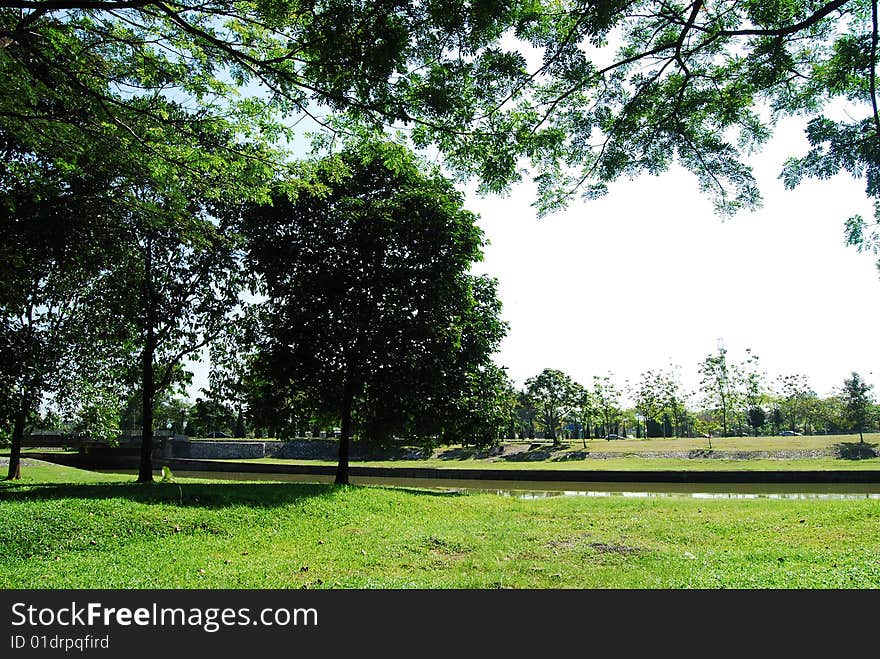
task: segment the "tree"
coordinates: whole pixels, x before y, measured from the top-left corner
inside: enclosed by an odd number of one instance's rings
[[[655,420],[665,406],[665,387],[661,374],[650,370],[642,373],[638,384],[631,392],[636,411],[645,420],[645,437],[650,438],[651,423]]]
[[[195,169],[214,179],[211,159],[236,145],[204,143],[204,157],[183,158],[178,146],[209,125],[232,125],[239,136],[266,135],[271,142],[294,136],[292,121],[279,121],[279,115],[309,117],[314,124],[339,132],[338,123],[320,117],[327,110],[376,127],[416,122],[428,135],[445,134],[459,141],[480,116],[485,118],[519,72],[522,56],[502,53],[492,45],[515,20],[515,9],[507,2],[446,3],[385,0],[367,3],[345,0],[329,3],[265,0],[247,2],[123,0],[0,1],[0,80],[4,81],[0,119],[15,123],[38,141],[58,147],[64,133],[85,130],[96,145],[125,143],[163,156],[172,171]],[[88,97],[96,112],[86,124],[68,125],[68,95],[70,89]],[[166,99],[176,100],[170,113]]]
[[[778,435],[781,427],[784,422],[784,416],[780,407],[777,402],[773,404],[770,415],[770,420],[773,426],[773,434]]]
[[[591,394],[585,387],[581,390],[576,407],[573,413],[582,427],[582,431],[583,447],[586,448],[586,439],[590,438],[591,434],[592,422],[596,414],[596,408]]]
[[[0,390],[0,426],[9,426],[11,449],[8,478],[20,478],[20,447],[28,420],[50,392],[67,404],[96,412],[106,378],[104,368],[120,350],[111,343],[114,336],[113,324],[103,323],[94,315],[96,294],[104,287],[109,263],[118,248],[100,231],[101,222],[117,208],[112,174],[95,161],[88,167],[73,170],[35,155],[9,135],[0,131],[0,147],[6,157],[0,163],[0,294]],[[89,422],[90,430],[96,430],[95,418]]]
[[[781,3],[689,0],[685,2],[598,3],[578,0],[563,4],[541,0],[520,5],[513,34],[544,55],[534,69],[524,71],[491,118],[493,126],[504,126],[520,139],[503,144],[497,176],[517,179],[521,166],[516,155],[530,156],[541,209],[549,212],[564,205],[578,192],[589,198],[606,193],[608,183],[643,172],[658,174],[676,162],[693,172],[722,214],[759,206],[761,198],[750,164],[751,154],[767,141],[780,117],[804,117],[810,148],[806,155],[790,158],[781,172],[786,185],[793,188],[806,177],[827,178],[843,170],[865,180],[868,197],[880,197],[880,121],[877,98],[878,18],[877,5],[863,0],[792,1]],[[847,223],[847,238],[855,245],[878,248],[878,234],[858,215]],[[474,160],[490,136],[455,153],[458,161]],[[842,121],[831,118],[831,109],[843,102],[848,105]]]
[[[478,449],[497,445],[511,426],[516,404],[516,392],[504,369],[494,364],[489,363],[474,369],[464,369],[466,382],[453,390],[439,416],[445,420],[441,435],[437,438],[447,444],[453,443],[474,444]],[[424,432],[422,441],[424,448],[432,448],[435,435]]]
[[[846,417],[851,425],[860,435],[860,443],[864,443],[863,431],[870,421],[870,415],[874,401],[870,391],[874,387],[864,381],[860,374],[853,371],[849,377],[844,379],[841,394],[844,405]]]
[[[761,406],[751,406],[746,412],[746,418],[747,422],[752,428],[755,437],[758,437],[760,428],[767,422],[767,413]]]
[[[518,426],[520,430],[520,436],[530,439],[535,439],[535,421],[537,416],[537,412],[527,390],[519,390],[516,395],[516,414]]]
[[[768,397],[765,384],[766,372],[759,370],[759,358],[750,349],[746,349],[746,359],[742,366],[744,384],[743,401],[745,405],[744,416],[746,422],[752,429],[754,436],[757,437],[760,429],[767,421],[767,413],[763,406]]]
[[[0,0],[0,80],[8,81],[1,115],[36,134],[66,123],[65,111],[47,113],[39,99],[65,100],[66,89],[88,92],[99,110],[86,128],[99,135],[161,149],[176,140],[169,126],[182,136],[201,122],[226,117],[274,136],[291,135],[276,114],[309,116],[332,131],[343,130],[338,122],[319,118],[318,107],[373,126],[407,126],[417,147],[435,146],[459,174],[478,174],[484,190],[500,190],[521,178],[524,162],[529,161],[544,212],[561,207],[579,192],[590,198],[605,193],[610,182],[642,172],[658,174],[676,162],[691,170],[722,213],[757,206],[761,200],[748,159],[769,137],[781,116],[804,116],[811,148],[805,156],[789,160],[783,172],[786,185],[845,171],[866,179],[868,196],[877,197],[876,173],[880,122],[876,110],[877,10],[864,0],[791,1],[784,3],[733,2],[629,3],[482,0],[462,3],[396,1],[311,3],[260,0],[244,3],[132,0]],[[877,244],[869,224],[856,216],[848,223],[848,240],[863,247]],[[185,116],[158,111],[152,103],[162,97],[178,98]],[[829,119],[824,110],[843,100],[850,104],[845,121]],[[125,131],[134,112],[150,120]],[[540,63],[529,69],[528,49],[541,54]]]
[[[679,365],[672,365],[667,369],[661,372],[662,378],[662,389],[665,409],[672,419],[673,423],[673,435],[684,438],[688,433],[691,420],[687,407],[687,401],[690,395],[684,389],[681,382],[680,369]]]
[[[816,399],[816,392],[812,389],[806,376],[801,374],[789,374],[778,379],[782,396],[780,403],[781,410],[788,420],[789,429],[793,431],[797,429],[799,421],[803,420],[805,427],[807,423],[807,411],[811,400]]]
[[[728,424],[736,408],[741,374],[739,367],[729,362],[726,349],[721,345],[717,354],[707,356],[700,366],[699,371],[701,378],[700,386],[704,397],[704,404],[721,415],[721,426],[722,436],[728,436]]]
[[[229,330],[241,314],[241,293],[247,277],[239,252],[237,236],[219,227],[209,200],[205,199],[198,185],[187,186],[188,180],[155,178],[141,182],[124,201],[124,208],[113,227],[105,227],[105,231],[114,237],[123,251],[112,267],[98,312],[116,321],[131,347],[129,359],[138,366],[137,378],[141,401],[141,451],[138,482],[153,482],[152,456],[156,406],[173,387],[188,382],[191,376],[183,367],[185,360],[199,357],[201,350]]]
[[[621,416],[620,401],[620,393],[611,380],[611,374],[603,376],[593,376],[593,382],[592,399],[603,425],[604,433],[616,433],[618,422]]]
[[[525,385],[527,394],[532,405],[537,412],[537,419],[545,432],[545,436],[554,440],[554,444],[560,444],[558,435],[561,424],[577,407],[582,398],[582,387],[575,382],[571,377],[561,371],[549,368],[545,368],[542,372],[535,376],[526,380]]]
[[[270,205],[250,204],[236,211],[231,220],[239,225],[249,241],[248,263],[260,277],[260,290],[266,295],[264,322],[258,341],[258,364],[261,376],[301,402],[304,407],[339,419],[341,430],[336,483],[348,483],[349,442],[356,426],[361,437],[379,440],[395,435],[442,435],[454,421],[445,415],[480,379],[505,332],[493,280],[467,274],[472,264],[481,258],[482,235],[472,214],[462,208],[463,197],[439,172],[426,170],[407,150],[387,142],[371,141],[348,145],[339,155],[303,165],[299,178],[277,188]]]

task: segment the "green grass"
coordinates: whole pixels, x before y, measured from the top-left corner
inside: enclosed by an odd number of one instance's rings
[[[11,491],[15,488],[31,484],[62,483],[96,483],[129,482],[133,479],[125,474],[100,473],[66,467],[36,460],[26,459],[21,465],[22,480],[12,483],[6,483],[0,482],[0,499],[4,494],[4,485]],[[5,477],[8,468],[4,465],[0,469]]]
[[[130,476],[97,475],[61,467],[28,468],[26,481],[0,484],[0,588],[490,588],[507,587],[558,588],[605,587],[640,588],[742,587],[749,588],[880,588],[880,500],[694,499],[682,496],[636,499],[621,497],[560,497],[525,500],[491,494],[453,494],[414,489],[284,483],[209,483],[196,480],[148,486],[133,484]]]

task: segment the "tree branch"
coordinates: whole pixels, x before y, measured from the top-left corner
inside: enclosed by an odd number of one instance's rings
[[[876,136],[880,140],[880,116],[878,116],[878,108],[876,90],[876,63],[878,40],[878,7],[877,0],[872,0],[872,27],[871,56],[869,76],[870,76],[870,90],[873,113],[873,117]]]

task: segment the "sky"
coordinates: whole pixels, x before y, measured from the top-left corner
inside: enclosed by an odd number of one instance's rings
[[[533,207],[534,189],[528,184],[519,185],[507,198],[468,196],[468,208],[480,214],[480,224],[489,242],[484,259],[474,270],[496,276],[509,332],[496,358],[518,385],[547,367],[560,369],[587,386],[594,376],[611,373],[619,389],[646,370],[678,364],[685,385],[693,389],[698,383],[697,365],[723,342],[730,359],[741,361],[749,347],[772,382],[781,374],[804,373],[819,395],[828,395],[855,369],[880,391],[880,282],[874,256],[844,245],[843,221],[854,214],[873,215],[862,182],[843,174],[826,181],[808,180],[790,192],[777,177],[786,158],[807,151],[801,122],[790,120],[782,123],[773,139],[751,160],[764,198],[763,208],[724,220],[714,213],[710,199],[699,192],[696,177],[681,169],[614,183],[604,199],[574,203],[567,210],[539,220]]]

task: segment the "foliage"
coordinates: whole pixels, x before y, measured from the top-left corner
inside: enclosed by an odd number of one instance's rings
[[[593,380],[592,399],[601,421],[604,433],[617,433],[617,425],[621,418],[622,413],[620,399],[621,393],[613,383],[610,374],[603,376],[594,376]]]
[[[806,432],[808,413],[811,406],[817,395],[810,385],[807,377],[802,374],[790,374],[778,378],[781,396],[779,407],[782,413],[788,420],[789,429],[795,431],[798,427],[798,423],[802,421],[802,426]]]
[[[738,364],[729,362],[725,347],[719,347],[719,353],[707,356],[700,366],[699,370],[701,377],[700,387],[704,398],[704,405],[710,409],[717,411],[721,416],[721,436],[728,436],[741,395],[742,371]]]
[[[747,409],[746,414],[746,418],[748,425],[752,427],[755,436],[757,437],[760,429],[767,421],[767,413],[761,406],[752,406]]]
[[[137,153],[149,152],[162,159],[171,174],[194,170],[203,176],[205,186],[221,192],[226,161],[248,151],[248,142],[291,143],[297,135],[288,117],[310,118],[311,124],[336,130],[323,113],[344,114],[375,127],[415,121],[430,130],[458,132],[486,113],[519,70],[520,57],[501,57],[491,46],[514,19],[510,3],[490,0],[452,5],[445,1],[415,2],[388,0],[366,3],[347,0],[319,4],[295,1],[205,2],[199,0],[102,2],[75,1],[56,3],[0,2],[0,78],[7,83],[2,116],[19,125],[31,140],[58,148],[58,142],[82,130],[97,147],[128,145]],[[69,121],[71,88],[96,111],[79,122]],[[281,162],[275,153],[250,153],[263,162]]]
[[[357,426],[359,437],[381,442],[396,436],[419,438],[460,436],[472,419],[460,416],[486,412],[496,415],[494,395],[505,396],[499,373],[492,370],[490,358],[506,330],[492,280],[467,274],[471,264],[481,258],[482,235],[472,214],[462,208],[463,197],[442,175],[428,170],[402,147],[381,140],[352,143],[340,154],[301,166],[299,178],[277,186],[271,205],[249,205],[234,212],[233,221],[249,239],[249,264],[260,277],[260,292],[266,296],[257,342],[256,378],[280,390],[275,400],[299,400],[304,410],[339,419],[342,428],[341,449],[347,444],[349,423]],[[476,389],[487,379],[493,383],[485,392],[490,399],[474,407]],[[473,441],[486,441],[483,430]],[[489,420],[480,420],[471,432]]]
[[[870,392],[872,385],[867,384],[859,373],[853,371],[850,376],[844,380],[841,392],[846,416],[852,427],[860,436],[860,442],[864,442],[863,432],[869,422],[874,401]]]
[[[539,374],[525,381],[525,385],[529,403],[537,411],[537,418],[547,437],[559,441],[558,435],[561,425],[577,408],[582,399],[583,388],[563,372],[555,369],[546,368]]]
[[[106,414],[106,399],[114,397],[104,377],[118,353],[113,324],[104,322],[96,313],[95,297],[107,285],[107,271],[119,250],[102,229],[103,224],[118,208],[112,172],[107,170],[99,159],[92,159],[84,169],[70,170],[49,158],[40,157],[0,128],[0,146],[5,156],[0,166],[0,346],[0,423],[14,435],[10,476],[17,474],[17,449],[27,420],[51,394],[61,408],[80,410],[84,428],[101,436],[114,433]]]

